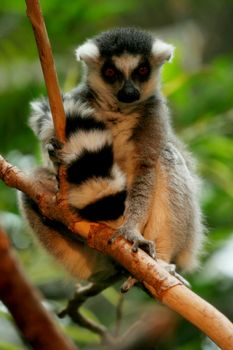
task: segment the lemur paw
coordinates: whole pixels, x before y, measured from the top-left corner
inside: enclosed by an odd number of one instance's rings
[[[147,240],[141,235],[141,233],[136,230],[123,227],[121,227],[113,234],[109,241],[110,244],[114,242],[116,238],[121,236],[128,240],[128,241],[133,243],[132,246],[132,250],[133,252],[137,252],[139,248],[143,249],[146,253],[147,252],[154,260],[156,256],[155,249],[155,245],[153,241]]]
[[[120,291],[121,289],[121,293],[127,293],[137,282],[138,284],[138,280],[131,276],[129,276],[125,282],[124,280],[124,282],[121,286]]]
[[[176,265],[174,264],[170,264],[162,260],[158,259],[158,263],[164,267],[170,274],[177,278],[180,282],[186,286],[186,287],[191,288],[191,284],[182,276],[176,271]]]
[[[49,142],[46,146],[47,151],[50,158],[53,162],[58,164],[62,163],[61,156],[60,152],[63,146],[63,144],[54,137],[52,138],[51,138]]]

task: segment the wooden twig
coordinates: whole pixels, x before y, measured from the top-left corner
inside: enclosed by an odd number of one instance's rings
[[[25,0],[27,7],[27,15],[32,25],[36,41],[42,69],[47,90],[49,99],[50,106],[54,124],[55,134],[58,140],[63,143],[65,142],[65,113],[63,105],[60,91],[56,72],[51,48],[45,25],[38,0]]]
[[[66,142],[65,141],[65,128],[66,118],[63,104],[59,86],[54,62],[51,47],[46,28],[40,7],[39,0],[25,0],[27,7],[27,15],[32,25],[37,45],[40,60],[43,73],[48,95],[54,126],[56,138],[62,143]],[[62,203],[63,207],[66,208],[67,204],[66,198],[67,190],[66,174],[64,166],[59,166],[59,183],[60,187],[59,191],[57,195],[58,201]]]
[[[137,280],[142,282],[152,295],[171,308],[195,325],[207,335],[223,350],[232,350],[233,346],[233,324],[222,314],[211,305],[195,294],[174,277],[169,274],[166,270],[144,252],[140,248],[137,253],[133,253],[131,249],[131,244],[122,237],[117,238],[111,245],[108,242],[113,233],[113,230],[103,225],[92,224],[85,222],[79,222],[71,215],[65,214],[59,210],[59,206],[55,206],[49,207],[48,203],[52,203],[54,199],[52,195],[48,193],[46,194],[39,184],[34,184],[33,192],[30,185],[28,192],[26,184],[28,178],[23,175],[17,168],[12,166],[0,157],[0,178],[7,181],[8,186],[15,187],[16,184],[19,190],[23,190],[28,196],[32,195],[43,213],[47,210],[50,218],[56,215],[56,219],[66,225],[76,234],[80,233],[84,237],[88,237],[88,245],[93,248],[101,252],[110,256],[117,261],[134,276]],[[41,195],[46,201],[41,200]]]
[[[65,337],[61,331],[55,324],[52,318],[41,303],[41,298],[36,290],[32,286],[26,278],[21,267],[20,263],[16,258],[10,248],[10,245],[6,235],[0,227],[0,298],[9,310],[11,313],[17,325],[27,342],[36,350],[47,350],[52,348],[58,350],[77,350],[71,342]]]
[[[120,295],[116,308],[116,321],[115,325],[114,334],[115,337],[119,337],[120,335],[120,330],[122,322],[123,316],[123,310],[124,300],[124,296],[121,292]]]

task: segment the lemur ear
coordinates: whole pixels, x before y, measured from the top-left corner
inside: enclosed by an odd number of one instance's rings
[[[82,60],[87,64],[98,60],[99,56],[99,50],[97,46],[94,41],[90,40],[88,40],[82,45],[77,48],[75,52],[77,60],[79,61]]]
[[[175,47],[173,45],[169,44],[166,43],[159,39],[155,39],[152,46],[152,54],[154,57],[156,63],[161,64],[165,63],[166,61],[171,62],[173,58],[174,54]]]

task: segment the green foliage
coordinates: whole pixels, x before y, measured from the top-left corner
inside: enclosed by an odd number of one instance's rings
[[[12,320],[8,313],[4,308],[2,311],[0,307],[0,349],[3,350],[24,350],[23,343],[19,337],[16,330],[12,323]]]
[[[209,300],[233,320],[232,298],[233,292],[233,271],[229,272],[224,268],[230,266],[229,249],[232,245],[233,209],[233,91],[232,87],[233,75],[233,52],[219,53],[206,62],[201,61],[193,70],[182,62],[186,49],[177,38],[176,60],[164,68],[163,77],[163,89],[171,107],[174,127],[196,157],[198,170],[203,179],[202,200],[205,219],[208,230],[208,241],[201,271],[194,274],[191,279],[194,291]],[[1,0],[0,9],[0,104],[1,108],[0,127],[0,151],[9,161],[25,170],[30,168],[40,161],[39,148],[33,135],[27,126],[27,118],[29,111],[29,102],[45,93],[44,84],[31,28],[25,14],[25,2]],[[139,23],[149,11],[158,19],[158,24],[164,24],[179,12],[173,2],[153,1],[113,1],[101,0],[90,2],[83,0],[66,2],[55,0],[48,1],[42,0],[41,2],[56,61],[61,87],[65,90],[71,89],[80,80],[80,72],[73,55],[74,48],[84,39],[100,31],[121,24],[130,26]],[[59,265],[44,253],[31,238],[24,226],[18,213],[15,191],[6,187],[0,181],[0,221],[5,227],[30,278],[43,292],[47,305],[55,312],[61,310],[72,290],[73,283]],[[115,310],[119,296],[118,289],[110,288],[95,300],[90,300],[82,311],[93,319],[102,322],[113,331],[115,322]],[[160,349],[192,350],[217,348],[196,329],[185,321],[179,321],[179,327],[173,337]],[[127,327],[148,307],[154,303],[144,292],[134,289],[125,297],[123,328]],[[0,305],[0,350],[17,350],[26,349],[16,332],[7,310]],[[99,343],[99,338],[88,331],[81,329],[66,319],[59,321],[66,333],[81,347]],[[206,2],[193,2],[193,11],[201,16],[201,6],[206,9]],[[219,2],[214,2],[211,12],[215,12]],[[168,41],[173,42],[172,34]],[[186,1],[189,6],[193,1]],[[185,5],[182,10],[185,14]]]

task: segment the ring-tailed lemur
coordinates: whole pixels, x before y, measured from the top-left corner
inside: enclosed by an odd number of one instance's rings
[[[198,195],[199,181],[193,169],[192,159],[174,133],[170,124],[168,108],[160,90],[160,72],[163,64],[172,59],[174,47],[154,38],[149,33],[133,28],[119,28],[102,33],[98,36],[86,41],[76,52],[77,59],[83,61],[86,67],[83,81],[78,88],[64,95],[64,106],[67,118],[66,133],[67,140],[64,146],[58,145],[54,137],[54,130],[48,101],[33,102],[30,124],[40,141],[45,155],[49,153],[53,163],[60,162],[66,165],[69,185],[69,203],[83,219],[116,223],[117,229],[113,239],[121,235],[133,243],[133,251],[142,246],[153,256],[155,243],[156,257],[168,263],[174,262],[181,269],[188,270],[197,265],[197,258],[203,238],[203,229]],[[68,230],[61,225],[44,221],[36,206],[23,194],[23,207],[29,222],[49,251],[62,261],[75,276],[87,279],[96,274],[100,276],[110,276],[115,273],[113,264],[107,259],[86,246],[85,243],[74,242],[67,236],[63,237],[62,232]],[[49,170],[38,170],[43,173],[45,186],[55,191],[55,179],[49,179]]]

